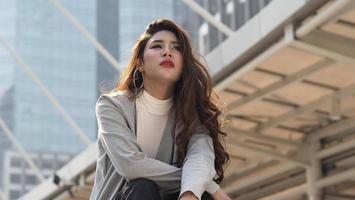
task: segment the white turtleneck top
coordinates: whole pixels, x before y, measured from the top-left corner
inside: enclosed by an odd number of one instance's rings
[[[168,115],[171,108],[173,104],[172,97],[166,100],[160,100],[152,96],[144,90],[142,94],[136,99],[137,117],[137,141],[143,152],[147,154],[147,156],[151,158],[155,158],[160,144],[164,129],[166,125],[168,119]]]

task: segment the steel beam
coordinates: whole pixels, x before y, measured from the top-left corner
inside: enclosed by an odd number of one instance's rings
[[[315,184],[316,184],[316,188],[320,189],[343,182],[352,178],[355,176],[355,168],[352,168],[347,170],[318,180]],[[304,184],[297,186],[280,192],[261,199],[262,200],[282,200],[289,199],[292,197],[299,196],[305,194],[307,190],[307,184]]]
[[[207,11],[197,3],[192,0],[180,0],[188,6],[194,11],[198,14],[209,23],[215,27],[229,37],[233,35],[234,33],[234,31],[232,30],[227,26],[221,22],[217,20]]]
[[[354,39],[349,38],[345,36],[321,29],[318,29],[313,31],[308,35],[300,40],[313,45],[330,51],[329,56],[331,57],[338,58],[330,54],[333,52],[335,56],[336,55],[341,54],[339,55],[344,55],[350,58],[354,59],[354,55],[353,53],[355,50],[355,43]]]
[[[308,199],[311,200],[321,200],[321,190],[316,187],[316,182],[322,177],[321,168],[321,164],[319,159],[317,159],[315,155],[317,150],[320,148],[320,143],[317,141],[315,141],[310,144],[309,145],[306,153],[307,153],[308,160],[310,164],[310,165],[306,170],[307,191]]]
[[[270,143],[282,145],[294,148],[299,149],[303,147],[303,144],[298,142],[294,142],[289,140],[278,138],[270,136],[264,134],[251,131],[244,130],[236,128],[231,126],[228,126],[225,128],[228,133],[229,131],[229,135],[237,135],[243,138],[247,138],[254,139],[259,141],[268,142]]]
[[[233,193],[229,193],[231,197],[239,196],[235,199],[240,200],[256,200],[273,193],[273,192],[280,191],[293,186],[301,184],[304,182],[305,177],[304,173],[300,174],[295,174],[289,177],[285,177],[279,180],[273,180],[275,181],[270,180],[263,184],[263,182],[259,183],[259,187],[249,188],[245,189],[250,192],[242,194],[246,191],[237,191]]]
[[[217,91],[221,91],[229,85],[234,81],[241,77],[241,76],[247,72],[256,68],[258,64],[278,51],[283,48],[287,46],[285,39],[281,39],[270,47],[265,51],[258,55],[244,66],[241,68],[233,72],[230,76],[226,77],[223,81],[220,82],[213,88]]]
[[[34,172],[38,179],[39,179],[42,183],[45,179],[40,170],[35,164],[33,160],[32,160],[30,156],[17,140],[10,129],[9,128],[0,116],[0,126],[4,131],[5,134],[11,142],[15,148],[20,154],[26,162]]]
[[[326,59],[318,62],[313,65],[294,74],[289,76],[282,80],[272,84],[260,90],[259,90],[252,94],[237,100],[227,105],[227,110],[231,109],[235,109],[237,107],[255,100],[257,100],[267,95],[272,91],[274,91],[288,84],[298,81],[302,80],[305,76],[322,69],[329,66],[332,62],[332,61]]]
[[[326,8],[309,20],[305,22],[302,26],[297,29],[295,33],[296,36],[301,38],[305,36],[315,29],[327,22],[336,20],[340,15],[353,8],[354,8],[354,4],[355,2],[352,0],[341,0],[337,1],[333,1],[331,5],[327,6]]]
[[[355,148],[355,139],[351,140],[349,140],[341,143],[332,147],[327,148],[316,153],[316,158],[318,159],[322,159],[330,156],[352,148]]]
[[[312,111],[317,108],[324,103],[329,101],[333,98],[343,98],[349,96],[351,96],[355,91],[355,84],[351,84],[351,85],[341,89],[338,91],[324,96],[307,104],[300,107],[291,111],[281,115],[267,122],[266,122],[258,127],[258,130],[262,130],[268,128],[274,127],[283,122],[288,120],[295,116],[308,112]]]
[[[301,166],[305,168],[309,167],[309,164],[305,161],[295,158],[289,157],[291,156],[284,155],[278,152],[270,150],[260,148],[245,144],[241,142],[237,141],[232,141],[234,142],[226,142],[230,145],[232,145],[241,148],[247,149],[255,152],[261,154],[272,157],[276,159],[285,161],[290,162],[299,166]]]
[[[223,181],[220,186],[224,188],[224,189],[226,193],[226,187],[230,187],[234,189],[235,187],[232,183],[236,181],[238,184],[243,184],[244,182],[237,181],[247,177],[249,181],[250,179],[249,176],[250,175],[257,173],[262,170],[268,169],[269,168],[274,167],[280,163],[279,160],[273,159],[274,158],[270,158],[266,161],[261,161],[257,163],[252,163],[251,165],[240,171],[239,170],[228,174],[225,173],[225,177]],[[250,181],[258,182],[252,178],[253,180]],[[291,164],[294,168],[296,166],[292,164]]]
[[[223,187],[223,190],[227,193],[235,193],[251,186],[257,184],[262,181],[266,180],[278,175],[278,174],[285,173],[289,171],[298,167],[298,166],[293,163],[287,162],[283,162],[281,163],[274,164],[270,166],[268,166],[268,165],[264,167],[264,166],[260,169],[260,167],[256,167],[256,169],[252,171],[252,173],[250,177],[244,177],[240,175],[238,177],[238,174],[234,175],[235,176],[235,180],[229,180],[227,184]],[[226,181],[223,181],[223,185],[224,183]],[[259,170],[262,170],[261,173]],[[226,179],[228,178],[227,176]],[[232,182],[235,181],[234,183]]]
[[[307,140],[310,142],[319,140],[323,138],[330,137],[339,133],[345,131],[349,129],[355,128],[355,117],[352,117],[341,121],[339,121],[326,127],[314,132],[308,136]]]
[[[347,56],[343,54],[337,52],[328,48],[325,48],[317,46],[308,42],[303,41],[299,40],[295,40],[294,42],[290,43],[290,45],[300,50],[306,51],[313,54],[330,58],[330,59],[343,63],[353,65],[355,64],[355,58]]]
[[[61,4],[59,0],[48,0],[76,29],[88,40],[90,44],[94,46],[94,47],[105,59],[108,62],[118,71],[120,70],[118,61],[110,54],[110,52],[105,49],[96,39],[74,16]]]

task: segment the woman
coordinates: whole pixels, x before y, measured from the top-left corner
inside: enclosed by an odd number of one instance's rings
[[[104,94],[98,100],[96,107],[96,112],[98,123],[98,150],[99,156],[97,162],[95,182],[90,199],[112,199],[155,200],[159,199],[174,200],[212,199],[222,200],[231,199],[217,186],[223,179],[224,171],[223,166],[230,159],[219,139],[226,134],[220,130],[219,119],[221,112],[212,101],[211,79],[203,65],[193,54],[189,40],[185,32],[170,20],[160,19],[151,23],[133,48],[132,56],[122,82],[109,94]]]

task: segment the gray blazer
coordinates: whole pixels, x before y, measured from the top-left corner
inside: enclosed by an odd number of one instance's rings
[[[164,130],[161,142],[155,159],[150,158],[143,153],[136,140],[136,114],[135,99],[129,97],[126,93],[116,92],[117,93],[105,94],[100,96],[96,104],[96,114],[98,125],[98,154],[94,186],[90,198],[92,200],[105,200],[112,199],[116,193],[122,189],[124,182],[138,178],[146,178],[154,181],[159,187],[163,200],[166,193],[178,192],[180,189],[181,194],[186,191],[191,191],[200,199],[203,192],[215,193],[220,187],[212,180],[216,173],[214,166],[214,154],[211,136],[205,133],[209,130],[199,127],[189,141],[187,154],[182,169],[171,164],[177,161],[177,153],[172,134],[175,120],[175,116],[174,109],[170,112],[167,124]],[[177,134],[182,127],[178,124],[175,130]]]

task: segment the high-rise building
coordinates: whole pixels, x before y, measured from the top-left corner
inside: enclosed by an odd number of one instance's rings
[[[97,39],[110,53],[117,60],[119,60],[119,4],[119,0],[107,0],[103,1],[97,0],[97,12],[96,16],[97,28]],[[119,71],[113,67],[110,63],[97,52],[97,83],[99,94],[101,93],[108,92],[113,89],[119,77]]]
[[[30,190],[38,184],[39,180],[34,170],[32,169],[25,163],[20,154],[15,151],[11,150],[7,150],[4,157],[4,176],[2,180],[5,183],[3,189],[6,199],[10,200],[14,200],[19,198],[23,194]],[[57,170],[68,162],[71,158],[71,156],[66,154],[65,155],[48,153],[30,153],[29,155],[43,175],[46,178],[54,174],[52,172]]]
[[[97,98],[96,75],[96,61],[95,50],[52,4],[48,1],[42,0],[24,1],[2,0],[0,18],[5,23],[0,23],[0,33],[55,97],[61,105],[88,136],[94,141],[96,133],[95,119],[93,107]],[[13,132],[19,142],[27,151],[38,152],[44,151],[49,152],[76,153],[83,149],[84,145],[75,134],[73,130],[64,120],[59,113],[33,82],[15,62],[8,53],[2,50],[0,57],[1,66],[0,77],[6,77],[6,82],[1,78],[1,85],[7,85],[12,84],[14,89],[13,98],[14,109],[13,116],[14,123]],[[80,1],[60,0],[62,4],[94,35],[96,34],[96,1]]]
[[[0,6],[0,36],[10,45],[54,96],[65,110],[93,142],[96,137],[96,130],[94,108],[97,97],[97,78],[95,49],[88,42],[49,1],[43,0],[24,1],[16,0],[2,0]],[[41,155],[45,152],[50,157],[54,155],[60,155],[66,157],[77,153],[85,147],[73,130],[64,120],[59,113],[24,71],[17,64],[6,49],[1,46],[0,51],[0,115],[12,132],[19,143],[26,151],[36,155]],[[0,128],[0,186],[8,199],[15,199],[38,183],[37,179],[28,168],[24,161],[13,149],[9,150],[13,146]],[[61,0],[60,2],[82,23],[89,32],[95,36],[96,32],[96,1],[79,1]],[[45,176],[52,174],[54,170],[65,164],[69,159],[64,159],[58,165],[56,158],[50,158],[48,162],[35,162]],[[45,167],[53,163],[57,163],[54,167]],[[12,163],[22,163],[20,167]],[[11,152],[6,157],[4,152]]]
[[[97,97],[97,78],[95,49],[88,42],[49,1],[43,0],[24,1],[16,0],[2,0],[0,6],[0,37],[8,43],[54,96],[65,110],[93,142],[96,137],[96,125],[94,111],[94,107]],[[64,120],[57,110],[41,92],[39,88],[20,67],[6,49],[0,45],[0,115],[19,143],[27,151],[33,154],[64,155],[74,155],[85,147],[73,130]],[[12,156],[5,158],[5,153],[12,145],[1,129],[0,131],[0,185],[10,199],[26,191],[37,182],[33,178],[27,179],[21,179],[21,184],[14,185],[19,190],[11,192],[12,177],[16,183],[17,177],[31,176],[31,170],[13,171]],[[80,21],[91,34],[96,35],[96,1],[79,1],[61,0],[60,2]],[[51,174],[55,168],[51,168],[40,172],[46,174]],[[24,161],[18,154],[15,159]]]
[[[13,117],[13,112],[14,108],[13,99],[14,90],[13,87],[11,87],[5,90],[1,91],[0,92],[0,116],[1,120],[5,123],[7,127],[11,130],[13,129],[14,122]],[[3,170],[3,165],[1,161],[3,160],[5,150],[11,147],[12,146],[8,138],[5,134],[4,130],[0,127],[0,188],[4,187],[3,186],[3,182],[1,181],[3,176],[2,172]]]

